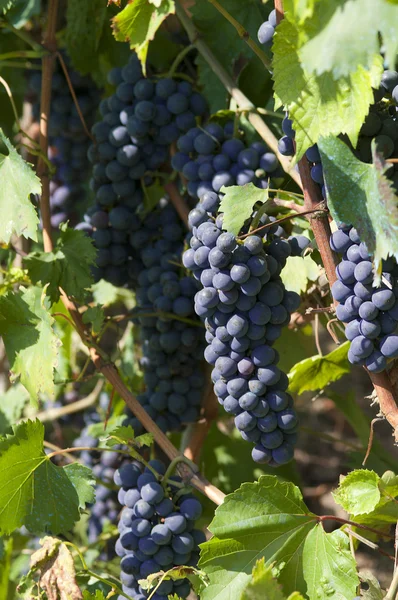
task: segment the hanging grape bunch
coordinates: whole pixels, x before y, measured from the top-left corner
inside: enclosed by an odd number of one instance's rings
[[[283,177],[283,172],[276,157],[263,142],[254,142],[248,146],[235,133],[233,122],[229,122],[223,127],[217,123],[211,122],[202,128],[194,127],[178,138],[177,144],[178,151],[172,158],[172,165],[187,181],[187,191],[192,198],[199,199],[206,192],[219,192],[222,186],[241,185],[251,183],[260,188],[267,188],[269,178],[276,179]]]
[[[168,571],[176,566],[197,566],[199,555],[199,545],[205,541],[206,537],[203,532],[195,528],[195,521],[201,516],[202,510],[200,502],[191,494],[182,494],[174,501],[174,497],[182,480],[174,475],[170,481],[163,481],[167,469],[160,460],[152,460],[144,470],[140,463],[127,463],[115,472],[114,481],[120,488],[118,496],[123,509],[119,525],[120,536],[116,543],[116,553],[121,559],[121,579],[124,592],[137,600],[145,600],[151,594],[152,599],[161,600],[174,593],[180,598],[186,598],[192,590],[188,579],[164,580],[156,590],[145,591],[139,584],[139,579],[145,579],[151,574]]]
[[[398,357],[398,337],[397,333],[398,323],[398,267],[394,259],[390,258],[382,263],[382,281],[380,286],[373,288],[373,266],[366,244],[361,241],[355,227],[345,227],[334,232],[330,240],[331,249],[343,255],[341,262],[336,267],[337,280],[331,288],[334,299],[340,303],[336,309],[336,317],[346,324],[345,336],[351,342],[348,358],[352,364],[365,365],[370,372],[381,372],[386,368],[388,359]]]
[[[285,232],[276,224],[271,226],[265,234],[246,235],[243,242],[237,240],[233,234],[223,231],[223,215],[219,212],[220,198],[215,192],[207,192],[188,218],[192,229],[191,248],[184,253],[183,263],[202,284],[203,289],[195,295],[195,311],[205,322],[207,347],[205,351],[205,360],[214,367],[212,374],[215,394],[227,413],[234,415],[236,426],[244,439],[255,444],[252,454],[253,460],[275,466],[286,463],[292,458],[298,422],[291,397],[287,392],[288,378],[277,366],[279,358],[272,346],[290,320],[290,313],[297,309],[300,299],[296,293],[286,291],[279,275],[289,255],[302,253],[297,241],[291,243],[278,237]],[[259,219],[261,226],[270,221],[266,214]]]

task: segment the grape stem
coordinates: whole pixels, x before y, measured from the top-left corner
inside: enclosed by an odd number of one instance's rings
[[[330,520],[340,523],[353,526],[364,530],[369,531],[381,537],[384,537],[393,540],[394,536],[391,535],[384,532],[368,526],[360,523],[356,523],[356,522],[332,515],[325,515],[323,516],[317,516],[316,519],[321,523],[325,521]]]
[[[171,461],[162,479],[162,485],[164,486],[168,484],[170,478],[176,469],[176,467],[178,471],[178,467],[180,463],[184,463],[185,465],[189,466],[193,473],[198,472],[198,467],[189,459],[183,455],[179,455]],[[174,482],[170,482],[173,484],[174,486]],[[182,486],[180,484],[178,487]]]
[[[176,72],[178,67],[180,64],[191,50],[195,49],[195,48],[194,44],[190,44],[181,50],[181,52],[177,55],[170,68],[167,74],[168,79],[169,78],[173,78]]]
[[[300,212],[285,216],[277,220],[267,223],[256,229],[252,230],[245,234],[238,236],[238,239],[244,239],[249,236],[253,234],[263,230],[274,226],[275,225],[290,219],[315,213],[328,213],[327,209],[317,207],[319,208],[313,208],[309,210],[300,211]]]
[[[208,0],[224,17],[236,30],[239,36],[251,49],[257,56],[261,61],[267,70],[271,73],[271,62],[267,56],[259,46],[255,42],[250,36],[248,32],[217,0]]]
[[[289,174],[299,187],[302,188],[299,174],[296,171],[290,159],[280,154],[278,147],[278,140],[263,120],[261,116],[256,112],[256,108],[252,103],[238,87],[230,75],[224,68],[207,45],[201,38],[192,21],[178,1],[175,4],[176,13],[188,36],[192,44],[194,44],[199,52],[203,57],[240,108],[248,111],[248,119],[259,135],[276,155],[284,171]]]

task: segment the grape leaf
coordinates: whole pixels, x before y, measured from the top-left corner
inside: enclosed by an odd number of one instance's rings
[[[11,591],[9,588],[9,584],[11,584],[11,569],[13,545],[13,539],[4,540],[0,537],[0,600],[6,600],[10,599]],[[15,564],[15,559],[13,562],[13,567]]]
[[[57,363],[58,348],[60,343],[53,330],[54,320],[49,311],[48,303],[42,296],[43,290],[38,287],[32,287],[25,289],[21,287],[17,292],[9,292],[0,298],[0,334],[3,338],[13,380],[19,376],[22,384],[29,391],[32,401],[37,402],[39,394],[54,395],[54,370]]]
[[[299,294],[306,291],[309,281],[316,281],[319,275],[320,269],[319,265],[312,259],[310,255],[306,255],[305,257],[293,257],[291,256],[287,258],[286,264],[281,273],[281,278],[287,290],[294,291]]]
[[[372,144],[373,164],[367,164],[360,161],[355,157],[345,143],[338,139],[329,137],[319,141],[319,148],[322,158],[329,210],[338,226],[342,223],[356,227],[361,238],[365,240],[369,251],[374,257],[376,272],[381,261],[391,255],[398,259],[398,200],[392,189],[390,180],[385,176],[387,167],[381,156],[374,150],[376,145]]]
[[[129,41],[131,48],[135,50],[142,65],[144,75],[146,71],[146,60],[149,46],[149,42],[153,40],[158,29],[162,23],[170,14],[174,14],[175,8],[173,0],[161,0],[157,8],[146,0],[136,0],[132,3],[129,3],[113,20],[114,34],[117,41]]]
[[[29,395],[24,387],[20,383],[12,386],[4,393],[0,397],[0,435],[4,435],[5,433],[10,431],[11,426],[21,418],[23,413],[24,408],[29,399]]]
[[[209,528],[215,537],[201,545],[201,557],[199,565],[209,578],[209,584],[203,591],[203,600],[223,600],[239,596],[251,579],[251,571],[257,560],[264,557],[267,565],[273,563],[279,572],[278,580],[283,586],[285,593],[306,588],[302,569],[302,548],[308,533],[316,524],[314,517],[304,504],[299,489],[291,483],[281,482],[276,476],[267,475],[260,477],[258,483],[245,483],[236,491],[226,497],[223,504],[216,509],[215,516]]]
[[[24,264],[33,283],[40,283],[44,286],[48,284],[46,293],[54,304],[60,297],[59,286],[68,294],[67,295],[83,301],[92,282],[91,267],[95,264],[96,250],[90,238],[81,231],[69,228],[64,223],[60,227],[60,234],[53,252],[33,252],[24,259]]]
[[[369,106],[373,101],[372,85],[378,87],[383,69],[381,57],[377,57],[369,70],[359,65],[356,71],[336,81],[330,73],[324,73],[319,76],[307,73],[300,62],[299,51],[302,44],[303,32],[285,18],[277,28],[273,44],[275,93],[278,106],[282,104],[289,112],[296,135],[296,149],[297,159],[301,158],[307,148],[317,142],[320,136],[338,135],[345,132],[354,146],[356,145],[359,131],[368,112]]]
[[[348,512],[352,515],[353,520],[357,523],[367,525],[383,532],[388,532],[392,524],[396,523],[398,518],[398,504],[394,498],[398,495],[398,477],[390,471],[385,472],[381,478],[374,472],[361,469],[352,472],[342,481],[334,495],[335,500]],[[378,536],[370,532],[361,530],[361,535],[376,540]]]
[[[364,569],[359,572],[359,576],[362,584],[363,582],[366,586],[366,589],[362,588],[361,593],[361,598],[364,600],[382,600],[385,598],[385,594],[382,590],[379,582],[370,570]]]
[[[139,207],[138,213],[141,219],[143,219],[158,205],[160,201],[165,195],[165,190],[162,184],[161,184],[157,178],[150,186],[142,185],[143,190],[144,194],[143,203],[142,207]]]
[[[74,67],[79,71],[84,74],[90,73],[98,65],[98,54],[99,44],[104,26],[107,10],[106,3],[102,0],[93,0],[81,3],[81,0],[68,0],[66,17],[67,21],[65,33],[65,39],[67,51]]]
[[[253,206],[258,202],[264,204],[268,199],[268,190],[263,190],[258,188],[251,183],[240,186],[223,186],[220,191],[224,194],[220,204],[220,212],[224,212],[223,223],[223,228],[237,236],[245,222],[249,219],[253,211]]]
[[[91,324],[92,334],[95,336],[100,333],[104,323],[105,317],[104,311],[102,306],[97,304],[93,306],[89,306],[83,314],[82,320],[86,324]]]
[[[380,53],[382,43],[385,55],[386,66],[395,70],[395,62],[398,49],[398,37],[396,25],[398,18],[398,8],[385,0],[350,0],[340,5],[334,0],[329,0],[316,5],[313,17],[316,23],[309,24],[313,30],[312,38],[300,49],[300,54],[304,68],[309,72],[316,72],[318,75],[330,70],[336,79],[347,75],[356,71],[359,64],[366,69],[371,69],[374,60]],[[330,17],[329,6],[335,13]],[[362,43],[365,38],[367,43]]]
[[[272,568],[265,565],[264,558],[258,560],[253,568],[251,579],[244,589],[240,598],[240,600],[286,600],[286,596],[282,592],[281,586],[279,585],[272,572]],[[295,592],[291,595],[290,595],[288,600],[304,600],[301,594]]]
[[[127,426],[119,426],[113,430],[108,434],[109,438],[106,444],[111,447],[117,445],[126,445],[130,447],[133,446],[139,448],[143,446],[151,446],[153,442],[153,435],[149,433],[138,435],[140,436],[135,436],[133,428],[129,425]]]
[[[289,373],[289,388],[291,392],[300,394],[306,391],[314,391],[320,389],[339,379],[345,374],[350,372],[350,366],[347,357],[350,342],[345,342],[328,354],[323,356],[317,355],[305,359],[296,364]]]
[[[291,593],[298,600],[297,592],[306,595],[313,582],[314,568],[321,569],[326,573],[329,568],[335,587],[336,598],[350,598],[354,595],[345,595],[345,591],[358,583],[358,577],[350,572],[353,560],[346,557],[344,543],[333,534],[323,533],[324,558],[321,564],[317,564],[317,557],[313,550],[314,542],[313,530],[322,529],[315,516],[304,504],[300,490],[290,482],[283,482],[275,476],[265,475],[256,483],[245,483],[236,491],[226,497],[223,504],[216,509],[214,518],[209,527],[214,537],[201,545],[201,557],[199,565],[209,578],[209,584],[203,589],[202,600],[225,600],[240,597],[252,578],[252,570],[258,560],[264,557],[265,565],[271,565],[285,594]],[[316,597],[320,600],[330,598],[325,589]]]
[[[83,593],[83,600],[106,600],[104,593],[102,590],[97,589],[95,592],[91,592],[88,590],[84,590]]]
[[[350,472],[340,483],[338,488],[333,495],[335,501],[343,507],[345,511],[351,514],[358,515],[372,512],[379,502],[381,497],[379,487],[380,477],[373,471],[363,469],[359,469]]]
[[[41,547],[33,553],[30,560],[30,570],[23,578],[17,589],[19,593],[28,592],[30,584],[35,581],[39,574],[39,580],[34,584],[45,592],[48,600],[57,600],[57,598],[68,600],[82,600],[83,596],[76,580],[76,573],[73,558],[70,551],[67,546],[58,539],[47,536],[40,540]]]
[[[117,287],[110,283],[102,279],[90,287],[92,292],[94,300],[105,307],[109,306],[122,300],[128,308],[133,308],[135,305],[135,298],[132,291],[123,288]]]
[[[37,228],[39,221],[36,210],[30,200],[30,194],[41,194],[41,182],[29,164],[24,161],[0,129],[0,141],[8,149],[8,155],[0,153],[0,178],[1,182],[0,207],[1,218],[0,223],[0,241],[8,244],[12,235],[23,236],[37,241]]]
[[[15,426],[12,434],[0,439],[0,531],[7,534],[24,525],[32,532],[36,533],[51,530],[54,534],[65,533],[71,529],[80,516],[79,509],[87,501],[92,502],[95,495],[88,493],[88,487],[94,483],[90,469],[74,463],[67,467],[59,467],[53,464],[44,452],[43,444],[44,436],[44,426],[39,420],[23,422]]]
[[[340,530],[329,533],[325,532],[320,522],[308,534],[303,551],[303,568],[305,572],[309,598],[326,599],[351,599],[355,597],[359,580],[356,570],[356,562],[349,548],[349,537]]]

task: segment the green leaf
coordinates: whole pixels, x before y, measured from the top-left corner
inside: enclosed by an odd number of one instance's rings
[[[329,0],[316,5],[314,16],[316,27],[311,39],[305,44],[300,53],[304,67],[309,72],[323,73],[331,70],[336,79],[356,71],[359,65],[371,70],[374,59],[380,54],[382,42],[385,55],[386,66],[395,70],[395,62],[398,49],[398,37],[396,28],[392,25],[398,21],[398,7],[384,0],[349,0],[339,6],[336,0]],[[335,11],[331,17],[327,4]],[[365,38],[367,43],[362,43]]]
[[[307,148],[317,142],[321,136],[347,134],[352,144],[356,146],[359,131],[368,112],[370,104],[374,102],[372,86],[378,87],[383,69],[381,57],[377,58],[369,71],[359,65],[356,71],[335,81],[331,73],[324,73],[320,76],[308,74],[300,63],[299,54],[302,38],[296,25],[285,19],[278,26],[274,39],[273,49],[274,55],[274,87],[278,105],[282,104],[289,112],[289,117],[294,123],[297,161],[301,157]]]
[[[142,220],[146,216],[158,205],[160,200],[165,197],[165,190],[157,178],[152,185],[148,186],[143,185],[144,198],[143,201],[143,210],[138,211],[140,217]]]
[[[124,302],[129,309],[135,306],[135,299],[132,291],[123,288],[117,287],[110,283],[102,279],[90,287],[93,294],[94,301],[103,306],[107,307],[120,301]]]
[[[41,182],[29,164],[24,161],[0,129],[0,141],[8,148],[8,155],[0,154],[0,179],[2,183],[0,197],[0,211],[1,215],[0,226],[0,241],[8,244],[13,234],[37,241],[37,228],[39,221],[37,213],[30,199],[30,194],[41,194]]]
[[[294,365],[289,374],[289,388],[291,392],[295,392],[300,394],[306,391],[314,391],[320,389],[339,379],[345,374],[350,372],[350,366],[347,357],[350,342],[345,342],[328,354],[323,356],[317,355],[305,359]]]
[[[13,380],[19,377],[21,382],[30,394],[33,401],[37,402],[39,394],[54,395],[54,370],[57,363],[58,348],[60,343],[53,331],[54,320],[50,313],[41,288],[33,287],[28,289],[20,288],[18,292],[9,292],[5,295],[0,297],[0,334],[3,338]]]
[[[82,317],[83,323],[87,324],[91,324],[92,333],[95,337],[97,335],[101,332],[104,322],[105,318],[103,307],[98,304],[93,306],[89,306],[85,312],[84,312]]]
[[[125,414],[116,416],[112,415],[108,420],[106,425],[102,422],[92,424],[88,428],[88,433],[91,437],[98,438],[103,438],[108,435],[118,427],[122,425],[126,418]]]
[[[325,138],[319,141],[319,149],[321,154],[327,192],[328,206],[334,219],[339,226],[342,222],[356,226],[361,239],[365,240],[370,253],[374,256],[376,271],[381,260],[391,255],[398,259],[398,238],[397,234],[398,226],[398,200],[391,187],[391,183],[385,175],[386,166],[382,158],[375,151],[373,146],[373,164],[367,164],[360,161],[355,157],[345,143],[338,139],[332,138]]]
[[[106,600],[105,596],[103,591],[97,589],[95,592],[91,592],[87,590],[83,590],[83,600]]]
[[[223,186],[220,191],[224,194],[220,204],[220,212],[224,212],[223,224],[223,228],[237,236],[245,222],[249,219],[253,211],[253,207],[257,202],[264,203],[268,200],[268,191],[257,188],[254,184],[249,183],[242,186],[231,186],[227,187]]]
[[[96,481],[90,468],[78,463],[71,463],[62,468],[77,491],[79,502],[79,508],[83,511],[88,504],[93,504],[95,500],[95,489]]]
[[[258,560],[253,568],[251,579],[242,592],[239,600],[285,600],[286,598],[282,592],[281,588],[277,581],[274,577],[270,566],[265,566],[264,557],[263,559]]]
[[[68,0],[66,17],[67,21],[65,35],[65,39],[67,51],[74,67],[83,74],[87,74],[97,67],[98,61],[98,54],[99,44],[104,26],[107,9],[106,4],[103,0],[91,0],[83,3],[79,0]]]
[[[299,489],[291,483],[281,482],[276,476],[266,475],[261,477],[257,483],[245,483],[236,491],[226,497],[222,505],[216,509],[215,516],[209,527],[214,536],[211,540],[201,545],[200,568],[209,576],[209,584],[203,591],[202,600],[223,600],[239,597],[251,579],[251,572],[257,560],[264,557],[266,565],[275,563],[278,579],[286,594],[296,591],[305,593],[306,587],[302,559],[303,548],[307,535],[316,525],[316,518],[305,506]]]
[[[0,531],[7,535],[24,524],[33,534],[49,530],[55,533],[66,533],[80,517],[79,506],[83,506],[86,500],[93,501],[93,495],[88,492],[88,488],[93,482],[90,469],[76,465],[65,467],[59,467],[53,464],[44,452],[43,444],[44,436],[44,426],[39,420],[24,422],[14,427],[13,434],[0,439]]]
[[[380,477],[373,471],[363,469],[359,469],[350,472],[341,482],[337,490],[333,495],[336,502],[342,506],[346,512],[356,515],[364,514],[372,512],[379,502],[381,497],[379,486]]]
[[[353,599],[356,594],[356,589],[359,583],[359,579],[356,570],[356,562],[349,548],[349,537],[340,530],[329,533],[325,532],[320,522],[308,533],[303,552],[303,567],[305,571],[308,588],[308,595],[310,599],[328,600]]]
[[[175,8],[173,0],[160,0],[158,8],[146,0],[135,0],[134,3],[130,3],[113,19],[114,33],[116,40],[121,41],[129,41],[131,49],[135,50],[142,65],[144,74],[146,71],[146,61],[148,50],[149,42],[153,40],[158,29],[162,23],[170,14],[174,14]]]
[[[314,261],[310,255],[306,255],[305,257],[293,257],[291,256],[287,258],[286,264],[281,273],[281,278],[287,290],[294,291],[299,294],[306,291],[309,281],[316,281],[319,275],[320,269],[319,265]]]
[[[153,435],[149,433],[144,434],[137,436],[135,436],[133,428],[129,425],[127,426],[120,426],[113,430],[109,434],[109,438],[106,444],[111,447],[119,444],[138,447],[139,448],[143,446],[151,446],[153,442]]]
[[[341,483],[334,495],[337,502],[352,515],[352,519],[357,523],[367,525],[376,529],[382,532],[389,532],[391,525],[397,522],[398,516],[398,504],[394,498],[398,495],[398,477],[390,471],[385,472],[381,479],[373,472],[364,470],[350,472],[347,476]],[[377,539],[378,536],[372,533],[361,530],[361,534],[371,539]],[[365,497],[367,493],[369,497]]]
[[[91,267],[95,264],[96,250],[90,238],[81,231],[72,229],[63,224],[60,228],[60,234],[53,252],[33,252],[24,259],[24,264],[33,283],[40,283],[44,286],[48,284],[46,292],[53,304],[60,298],[59,286],[69,295],[80,301],[84,300],[88,289],[93,283],[91,272]]]
[[[20,384],[17,384],[10,387],[5,393],[0,396],[0,436],[10,431],[11,426],[17,422],[22,416],[24,408],[29,399],[29,395],[24,387]]]

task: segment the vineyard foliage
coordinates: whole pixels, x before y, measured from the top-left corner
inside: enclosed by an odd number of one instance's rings
[[[398,442],[398,1],[392,0],[161,0],[0,0],[0,600],[183,600],[374,600],[398,598],[398,479],[396,446]]]

